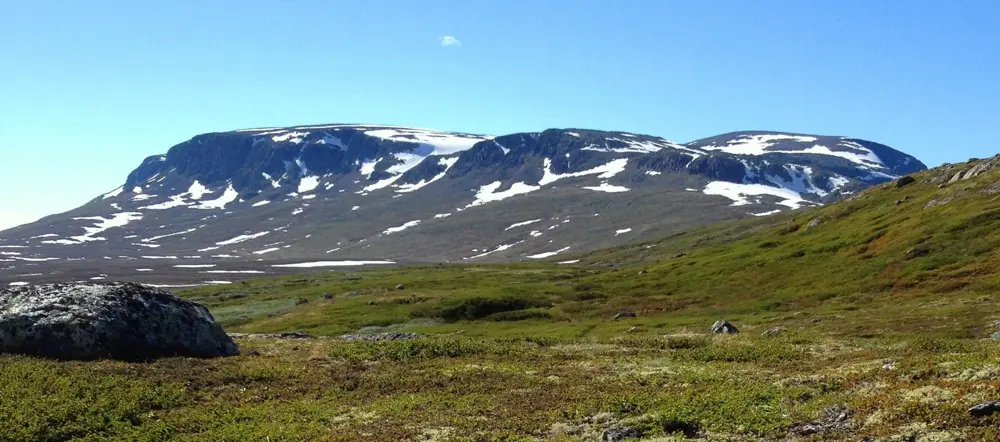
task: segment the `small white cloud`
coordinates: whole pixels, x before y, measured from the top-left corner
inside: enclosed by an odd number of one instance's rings
[[[462,48],[462,42],[453,36],[444,36],[440,38],[440,43],[442,47],[451,47]]]

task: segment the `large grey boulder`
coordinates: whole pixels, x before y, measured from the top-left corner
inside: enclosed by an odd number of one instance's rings
[[[161,357],[182,356],[207,358],[239,355],[238,347],[216,322],[205,307],[176,297],[162,290],[134,283],[75,283],[30,286],[0,290],[0,353],[13,353],[68,360],[87,360],[105,358],[128,360],[147,360]]]

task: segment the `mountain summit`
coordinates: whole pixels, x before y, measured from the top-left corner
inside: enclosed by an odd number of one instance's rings
[[[927,168],[918,159],[881,144],[853,138],[756,131],[728,133],[683,144],[650,135],[580,129],[559,129],[494,136],[389,126],[337,124],[254,129],[199,135],[141,163],[119,187],[74,210],[0,233],[0,277],[19,282],[50,278],[56,271],[98,278],[113,276],[140,279],[150,274],[175,280],[208,280],[210,271],[275,272],[287,265],[328,266],[402,262],[470,262],[550,258],[638,240],[709,222],[825,204],[870,186]]]

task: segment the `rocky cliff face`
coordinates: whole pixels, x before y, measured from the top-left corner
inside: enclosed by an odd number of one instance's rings
[[[0,281],[21,282],[32,274],[52,275],[41,267],[102,267],[144,269],[169,263],[172,272],[200,264],[207,270],[234,263],[263,272],[274,272],[272,265],[295,264],[299,261],[463,262],[550,258],[635,240],[722,219],[771,213],[830,202],[869,186],[925,168],[917,159],[881,144],[850,138],[766,132],[736,132],[682,144],[650,135],[577,129],[552,129],[541,132],[491,136],[372,125],[324,125],[201,134],[141,163],[120,187],[71,212],[0,233]],[[193,279],[209,280],[206,273]]]

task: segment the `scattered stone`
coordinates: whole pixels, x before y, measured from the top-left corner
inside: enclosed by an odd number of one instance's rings
[[[996,401],[992,402],[988,402],[984,403],[971,407],[968,411],[971,416],[976,417],[987,417],[1000,412],[1000,401]]]
[[[305,304],[309,302],[308,300],[303,298],[300,298],[295,301],[295,305],[300,305]]]
[[[367,303],[367,305],[372,306],[376,305],[377,304],[376,301],[372,300]]]
[[[901,188],[907,185],[914,183],[916,180],[911,176],[907,175],[898,179],[895,184],[896,189],[897,188]]]
[[[296,332],[284,332],[282,333],[229,333],[229,336],[233,339],[265,339],[288,340],[316,339],[314,336],[306,333]]]
[[[405,288],[405,286],[401,284],[396,286],[396,290],[404,290]]]
[[[897,366],[897,362],[895,361],[889,361],[885,363],[884,363],[882,368],[886,371],[892,371],[896,370]]]
[[[712,333],[719,334],[738,334],[739,330],[732,324],[725,320],[720,320],[713,324],[711,329]]]
[[[936,199],[931,201],[926,204],[924,208],[926,209],[931,208],[937,206],[946,204],[950,202],[955,198],[950,196],[940,199]]]
[[[813,323],[818,323],[822,321],[822,319],[820,318],[814,318],[810,321]]]
[[[334,295],[331,293],[324,293],[323,298],[327,300],[331,300],[334,299]]]
[[[624,311],[615,315],[614,320],[617,320],[625,318],[636,318],[637,316],[635,312],[629,311]]]
[[[780,334],[784,332],[784,328],[772,328],[767,330],[761,335],[766,336],[775,336]]]
[[[388,332],[386,333],[364,334],[349,334],[341,335],[340,339],[347,341],[391,341],[415,339],[423,337],[421,334],[408,332]]]
[[[1000,340],[1000,331],[999,331],[991,334],[990,337],[993,340]]]
[[[644,270],[640,270],[638,273],[638,275],[642,275],[646,273],[646,271]]]
[[[806,229],[814,228],[821,224],[824,220],[823,216],[818,216],[809,221],[809,222],[806,227]]]
[[[948,186],[944,183],[942,183],[937,186],[938,189],[942,189]]]
[[[847,430],[851,425],[850,414],[850,410],[842,406],[838,406],[825,409],[821,418],[815,421],[795,424],[790,428],[790,433],[801,436],[808,436],[823,433]]]
[[[261,356],[261,352],[255,349],[252,349],[245,355],[250,356]]]
[[[619,427],[613,427],[605,430],[601,437],[601,442],[619,442],[631,438],[638,438],[643,436],[643,432],[638,429],[618,426]]]
[[[36,285],[0,290],[0,353],[13,353],[65,360],[89,360],[106,358],[135,361],[177,356],[209,358],[239,355],[238,347],[227,335],[204,306],[178,298],[163,290],[134,283],[83,283]]]

